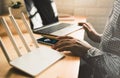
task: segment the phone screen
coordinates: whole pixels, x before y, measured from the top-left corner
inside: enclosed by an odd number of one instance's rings
[[[56,44],[54,43],[58,42],[58,40],[50,38],[43,37],[38,39],[37,40],[38,43],[42,43],[50,45]]]

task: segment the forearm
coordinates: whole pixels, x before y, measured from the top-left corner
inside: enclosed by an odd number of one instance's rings
[[[120,57],[117,56],[109,53],[103,52],[98,49],[94,48],[95,49],[91,50],[91,53],[88,53],[83,59],[91,66],[95,69],[95,73],[99,72],[100,73],[99,76],[101,73],[102,76],[106,75],[107,72],[107,76],[110,78],[112,77],[113,78],[118,78],[116,77],[120,74],[116,74],[120,72],[119,67],[120,67],[119,63],[120,65]]]
[[[102,34],[96,33],[94,34],[97,36],[92,35],[88,35],[88,36],[91,40],[95,42],[100,43],[101,41]]]
[[[97,34],[97,36],[95,42],[100,43],[101,41],[102,34]]]

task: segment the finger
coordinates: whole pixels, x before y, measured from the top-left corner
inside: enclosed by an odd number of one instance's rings
[[[84,26],[82,25],[86,23],[83,22],[79,22],[78,25],[80,26]]]
[[[90,28],[91,26],[91,24],[89,23],[85,23],[82,25],[85,25]]]
[[[61,39],[55,44],[54,45],[56,46],[63,43],[70,42],[71,42],[71,39]]]
[[[88,25],[84,24],[83,27],[86,31],[90,31],[90,27]]]
[[[62,36],[60,37],[56,38],[58,39],[73,39],[73,37],[67,36]]]
[[[73,51],[73,47],[74,45],[72,43],[71,45],[63,46],[59,48],[56,49],[61,52],[62,51],[71,51],[72,52]]]
[[[89,28],[90,28],[90,27],[86,22],[85,24],[82,25],[86,27]]]
[[[66,39],[64,40],[62,40],[56,43],[52,48],[55,49],[60,48],[60,47],[72,44],[74,44],[74,42],[70,40]]]

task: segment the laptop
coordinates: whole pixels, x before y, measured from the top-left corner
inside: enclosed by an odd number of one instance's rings
[[[74,24],[64,23],[60,23],[58,19],[58,15],[55,3],[53,0],[24,0],[24,1],[28,15],[29,15],[29,19],[31,27],[33,32],[39,34],[45,34],[57,36],[64,36],[68,34],[81,28],[81,26],[78,26]]]
[[[12,22],[13,23],[16,30],[21,40],[22,41],[24,46],[22,47],[25,47],[28,53],[23,55],[21,53],[19,49],[18,50],[18,46],[14,37],[12,34],[10,29],[4,17],[3,16],[0,20],[2,22],[3,26],[5,29],[8,35],[18,56],[18,58],[12,59],[11,58],[8,51],[3,42],[1,38],[0,39],[0,46],[3,52],[6,57],[7,60],[10,65],[28,74],[32,76],[36,76],[44,71],[49,67],[58,61],[65,56],[61,53],[57,51],[47,47],[43,46],[41,46],[39,47],[31,31],[30,32],[30,28],[26,25],[28,24],[25,25],[27,29],[34,44],[36,48],[32,50],[31,50],[26,41],[23,35],[22,36],[22,32],[21,32],[19,27],[13,16],[9,16]],[[26,22],[28,21],[23,21]]]

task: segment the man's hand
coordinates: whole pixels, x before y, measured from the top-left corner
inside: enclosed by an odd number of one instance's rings
[[[92,48],[92,46],[85,41],[82,41],[75,39],[74,38],[65,36],[66,37],[59,37],[58,40],[59,40],[56,44],[51,47],[54,49],[60,51],[71,51],[73,54],[81,57],[85,55],[90,48]]]
[[[86,31],[88,36],[92,41],[100,43],[101,39],[101,35],[98,33],[96,31],[91,24],[87,23],[79,23],[79,25],[82,25],[85,30]]]

